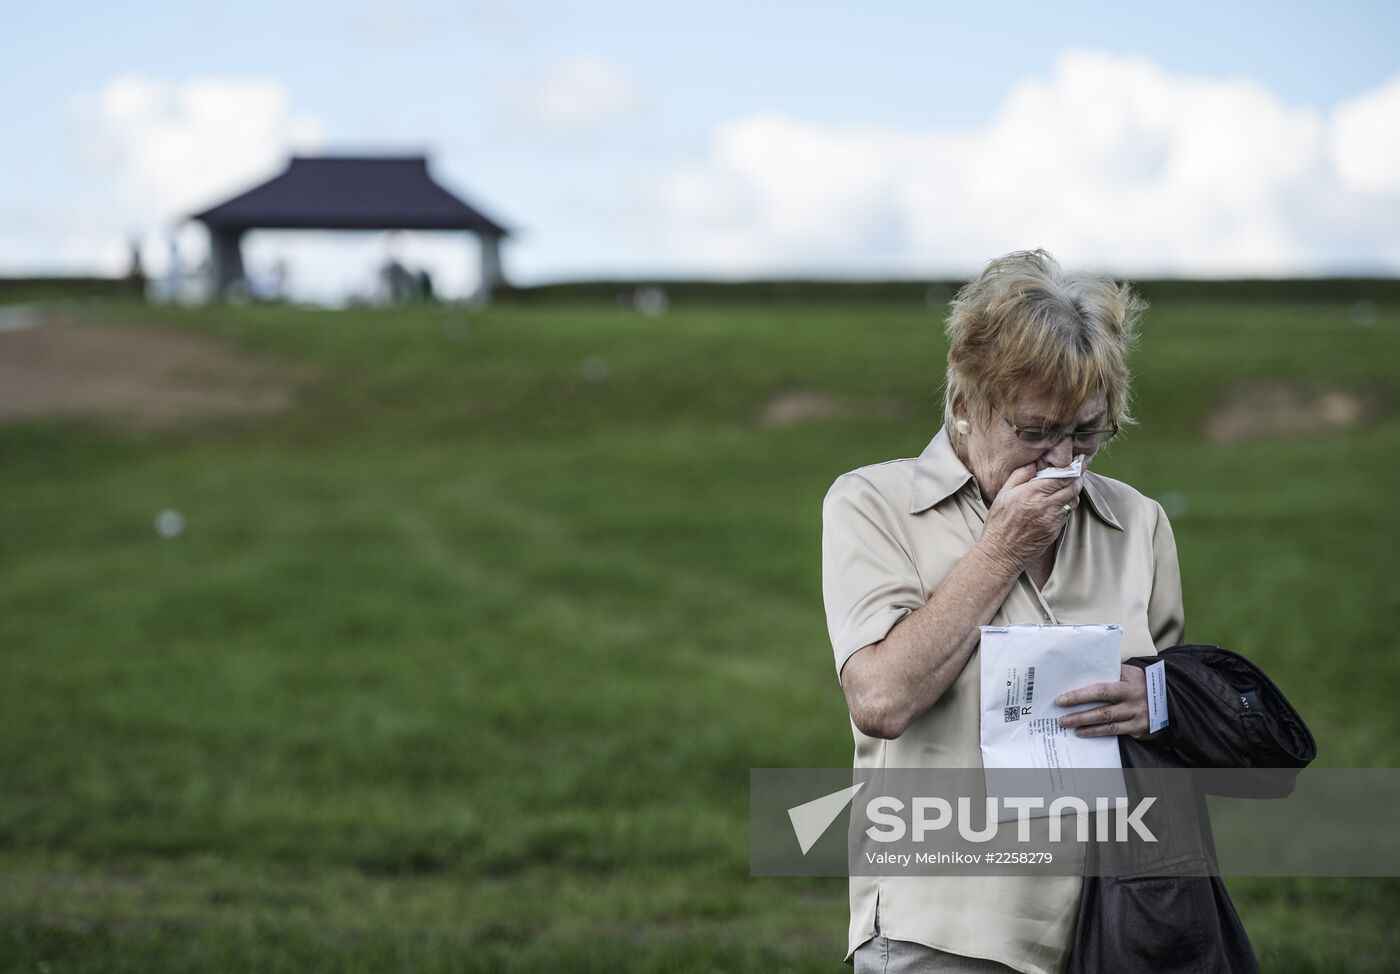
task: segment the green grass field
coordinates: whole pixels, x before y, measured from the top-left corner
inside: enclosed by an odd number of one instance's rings
[[[942,319],[916,303],[679,306],[658,320],[579,302],[488,311],[330,312],[261,307],[185,311],[106,302],[73,312],[106,328],[144,324],[227,337],[250,352],[320,369],[293,411],[163,432],[122,432],[69,420],[0,425],[0,969],[22,971],[843,971],[846,882],[747,877],[748,768],[849,765],[851,737],[824,627],[819,580],[820,500],[836,475],[867,462],[917,454],[937,427]],[[1400,766],[1396,485],[1400,466],[1400,300],[1378,299],[1372,324],[1358,325],[1344,300],[1214,300],[1208,292],[1155,300],[1135,361],[1140,422],[1095,467],[1171,502],[1186,591],[1187,639],[1232,647],[1261,662],[1310,721],[1324,766]],[[1229,885],[1267,971],[1355,972],[1400,970],[1400,879],[1232,879]],[[1257,385],[1349,394],[1369,405],[1347,430],[1261,432],[1225,446],[1203,433],[1232,397]],[[829,396],[830,414],[783,427],[758,423],[767,403],[797,389]],[[162,541],[151,522],[166,507],[188,518],[183,536]]]

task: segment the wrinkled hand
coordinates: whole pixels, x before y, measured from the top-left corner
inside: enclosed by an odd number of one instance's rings
[[[1149,736],[1147,691],[1145,675],[1139,667],[1122,664],[1120,668],[1120,681],[1098,684],[1066,692],[1055,698],[1055,704],[1067,707],[1094,702],[1103,705],[1063,716],[1059,720],[1061,727],[1076,727],[1076,735],[1082,737],[1126,734],[1140,740]]]
[[[1083,475],[1067,482],[1062,479],[1034,479],[1037,465],[1033,462],[1013,470],[989,507],[983,540],[1018,569],[1028,566],[1054,542],[1072,511],[1078,504],[1083,485]]]

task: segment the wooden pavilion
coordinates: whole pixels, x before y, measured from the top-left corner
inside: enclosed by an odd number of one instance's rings
[[[210,269],[212,294],[221,295],[245,276],[240,245],[244,234],[253,229],[380,230],[467,231],[480,241],[480,283],[477,299],[488,299],[494,289],[506,284],[500,256],[500,241],[508,235],[507,229],[437,183],[430,174],[425,156],[327,156],[292,158],[283,173],[235,197],[191,216],[206,225],[210,236]]]

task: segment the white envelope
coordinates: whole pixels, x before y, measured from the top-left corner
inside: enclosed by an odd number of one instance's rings
[[[1121,673],[1121,627],[1117,625],[1017,625],[1002,627],[982,626],[980,648],[981,702],[980,741],[989,797],[1026,793],[1026,781],[1037,780],[1048,805],[1053,798],[1067,795],[1125,797],[1117,735],[1079,737],[1073,728],[1059,727],[1059,716],[1103,705],[1086,703],[1064,708],[1054,703],[1057,694],[1102,682],[1119,682]],[[999,769],[1038,769],[1039,776],[1024,772],[996,774]],[[1076,770],[1119,769],[1116,774],[1099,771],[1076,776]]]

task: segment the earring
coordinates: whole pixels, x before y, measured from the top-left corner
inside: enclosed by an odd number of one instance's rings
[[[970,434],[970,425],[967,420],[960,419],[955,422],[954,427],[957,433],[964,436]]]

